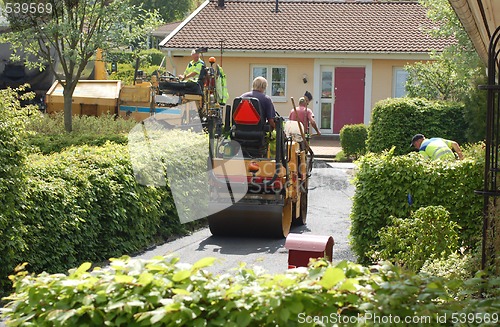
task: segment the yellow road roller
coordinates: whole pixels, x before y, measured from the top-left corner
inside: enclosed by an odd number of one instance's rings
[[[258,99],[241,97],[234,99],[233,106],[226,106],[224,123],[213,119],[208,125],[210,142],[209,169],[210,214],[207,219],[212,235],[264,237],[282,238],[287,236],[292,225],[305,225],[307,213],[308,181],[311,173],[314,154],[310,148],[301,123],[294,121],[286,121],[281,117],[276,117],[276,130],[272,132],[264,116]]]

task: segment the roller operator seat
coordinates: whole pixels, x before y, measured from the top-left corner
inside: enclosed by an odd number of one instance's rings
[[[232,110],[232,116],[231,139],[239,143],[244,157],[247,158],[262,158],[267,156],[268,142],[265,134],[270,131],[270,127],[266,120],[265,116],[262,111],[259,100],[257,98],[249,97],[239,97],[234,99]]]

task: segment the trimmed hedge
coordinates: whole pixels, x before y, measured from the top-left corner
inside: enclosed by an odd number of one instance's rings
[[[17,229],[13,231],[14,235],[26,244],[12,250],[12,256],[2,255],[2,274],[0,278],[4,283],[16,264],[28,262],[30,271],[62,272],[85,261],[103,262],[109,258],[139,252],[174,235],[184,234],[197,227],[206,224],[204,219],[181,225],[170,189],[170,179],[167,185],[157,187],[140,185],[136,180],[129,155],[129,147],[108,142],[100,147],[87,146],[71,147],[61,152],[48,155],[32,154],[23,169],[26,176],[23,190],[16,207],[23,211],[14,211],[12,217],[22,222],[24,233]],[[190,161],[176,159],[175,153],[179,151],[185,154],[188,147],[200,149],[200,142],[204,144],[206,137],[187,131],[176,131],[177,141],[170,135],[164,134],[163,161],[158,162],[161,171],[166,171],[164,165],[174,165],[180,171],[193,172],[194,159]],[[206,169],[206,151],[198,153],[203,158],[198,161],[198,165]],[[186,198],[194,202],[198,201],[196,191],[185,193]],[[179,139],[184,141],[183,149],[179,148]]]
[[[367,267],[345,262],[334,265],[321,260],[312,262],[309,268],[289,270],[282,274],[270,275],[261,270],[242,267],[232,273],[214,275],[205,270],[216,258],[205,258],[192,265],[181,263],[176,257],[158,257],[148,261],[125,258],[112,260],[110,268],[89,270],[92,264],[86,263],[66,274],[50,274],[31,275],[21,272],[14,276],[15,293],[5,299],[11,301],[0,311],[8,324],[17,325],[52,326],[243,326],[393,325],[397,326],[415,324],[447,325],[459,322],[475,325],[479,320],[496,325],[500,306],[499,278],[474,278],[464,281],[406,273],[389,264]],[[484,290],[483,298],[475,296]]]
[[[15,265],[13,261],[16,252],[24,248],[23,237],[24,227],[22,223],[22,208],[21,204],[23,201],[26,175],[23,169],[27,154],[25,141],[26,133],[24,127],[24,120],[28,111],[20,107],[18,96],[14,90],[8,89],[0,90],[0,277],[0,291],[11,286],[4,277],[11,273]]]
[[[109,144],[99,147],[73,147],[63,152],[48,156],[34,155],[30,157],[30,163],[27,167],[27,196],[23,222],[27,229],[25,239],[27,249],[16,254],[16,262],[29,262],[29,270],[55,272],[66,270],[88,260],[95,261],[104,261],[110,257],[139,251],[155,243],[159,234],[168,234],[160,231],[165,226],[178,224],[171,196],[167,190],[141,186],[136,183],[130,164],[126,147]]]
[[[450,214],[450,219],[458,224],[461,228],[459,235],[461,244],[472,249],[481,234],[483,198],[474,194],[474,190],[482,189],[484,166],[484,153],[480,144],[464,151],[466,159],[452,162],[442,161],[430,161],[415,153],[404,156],[395,156],[393,150],[379,154],[370,153],[360,158],[357,162],[357,171],[354,179],[355,193],[350,217],[352,222],[350,234],[352,249],[357,254],[359,262],[366,263],[370,262],[367,252],[379,243],[378,232],[384,227],[390,225],[390,216],[394,216],[399,218],[410,217],[411,213],[421,207],[434,206],[443,206]]]
[[[392,98],[377,102],[373,109],[371,122],[368,129],[367,148],[370,152],[380,153],[385,150],[388,150],[395,146],[394,153],[399,155],[408,153],[412,150],[409,145],[413,136],[418,133],[424,134],[427,138],[436,137],[440,137],[453,140],[461,144],[467,141],[465,136],[468,126],[467,122],[464,117],[464,108],[463,104],[451,102],[437,101],[415,98]]]
[[[367,127],[363,124],[355,124],[351,125],[346,125],[341,128],[340,133],[340,141],[344,154],[348,157],[352,156],[356,158],[366,153]]]

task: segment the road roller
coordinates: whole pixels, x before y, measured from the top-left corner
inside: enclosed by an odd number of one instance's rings
[[[241,236],[282,238],[287,236],[292,226],[305,224],[307,214],[308,180],[311,174],[314,153],[310,148],[301,123],[296,121],[286,121],[281,117],[275,117],[276,129],[272,131],[264,116],[258,98],[237,97],[231,105],[226,106],[224,122],[212,120],[208,127],[210,141],[209,170],[210,213],[208,222],[211,233],[217,236]]]

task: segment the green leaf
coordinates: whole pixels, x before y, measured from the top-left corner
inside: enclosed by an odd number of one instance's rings
[[[114,280],[118,283],[122,283],[126,284],[131,283],[134,281],[134,277],[126,275],[115,275]]]
[[[146,271],[144,271],[139,275],[138,282],[139,283],[143,285],[149,285],[154,279],[154,275]]]
[[[159,322],[165,317],[167,312],[163,309],[157,309],[159,310],[155,310],[152,314],[152,316],[150,320],[151,324],[155,324]]]
[[[89,262],[84,262],[84,263],[80,265],[76,271],[74,273],[75,276],[79,276],[84,273],[88,271],[91,267],[93,265]]]
[[[196,269],[200,269],[205,267],[212,266],[216,259],[215,257],[206,257],[202,259],[201,259],[195,263],[194,262],[193,268]]]
[[[175,282],[179,282],[188,278],[191,276],[191,271],[187,270],[180,270],[173,275],[172,280]]]
[[[189,295],[192,293],[186,290],[187,289],[176,288],[174,289],[172,289],[172,291],[174,294],[181,295]]]
[[[357,290],[357,286],[359,282],[355,279],[352,278],[345,280],[339,288],[339,290],[344,290],[353,292]]]
[[[346,277],[342,269],[337,268],[333,267],[328,267],[325,271],[322,278],[319,283],[322,286],[327,289],[329,289],[333,287],[346,278]]]
[[[250,314],[247,312],[246,311],[238,313],[236,320],[238,326],[248,326],[252,320]]]

